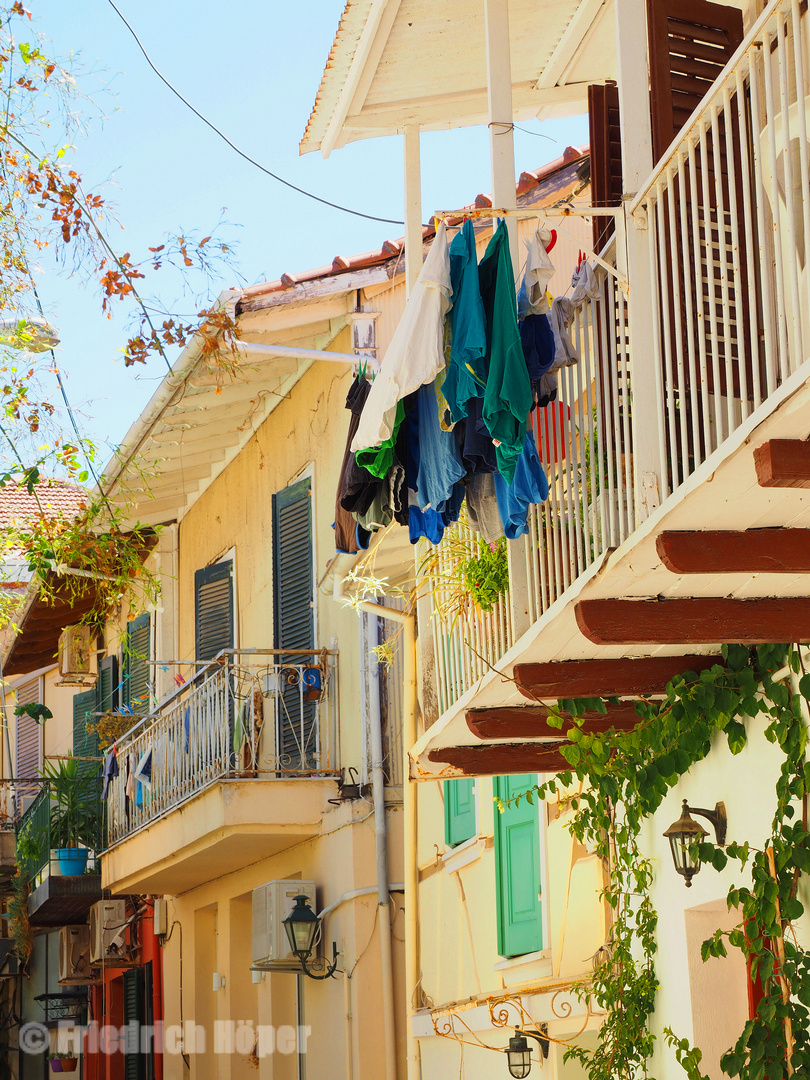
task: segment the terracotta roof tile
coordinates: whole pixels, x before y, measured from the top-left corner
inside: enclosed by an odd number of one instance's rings
[[[404,248],[404,238],[384,241],[379,249],[352,256],[336,255],[331,265],[297,273],[283,273],[279,279],[250,286],[242,290],[242,299],[247,300],[284,290],[306,282],[313,281],[354,270],[365,269],[380,265],[401,254]],[[516,185],[516,193],[519,197],[525,195],[560,170],[589,155],[589,146],[578,147],[567,146],[560,157],[536,170],[522,173]],[[489,195],[481,193],[476,198],[474,206],[480,208],[489,207],[493,204]],[[433,236],[435,229],[426,225],[422,230],[424,241]]]
[[[36,493],[46,513],[61,514],[71,516],[78,512],[87,502],[88,494],[84,489],[64,481],[54,480],[43,480],[36,486]],[[16,523],[21,523],[38,515],[41,509],[34,494],[29,494],[26,488],[10,484],[0,489],[0,528],[5,528]]]

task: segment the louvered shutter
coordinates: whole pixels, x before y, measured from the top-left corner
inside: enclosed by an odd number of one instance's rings
[[[197,660],[210,660],[223,650],[232,648],[234,637],[233,586],[233,564],[231,559],[195,571],[195,648]]]
[[[651,94],[653,154],[657,162],[699,104],[743,39],[742,13],[739,9],[702,0],[647,0]]]
[[[140,1050],[140,1028],[144,1021],[144,980],[142,968],[130,968],[124,972],[124,1023],[126,1031],[124,1043],[124,1080],[145,1080],[144,1056]]]
[[[597,206],[613,207],[621,205],[623,185],[618,87],[613,82],[605,85],[593,85],[588,87],[588,105],[590,144],[591,197],[592,205]],[[594,251],[598,252],[603,248],[615,231],[613,218],[595,216],[592,223]]]
[[[40,775],[42,767],[42,728],[28,715],[15,716],[15,757],[14,776],[24,779],[31,779]],[[15,693],[16,705],[40,704],[40,679],[34,679],[17,687]],[[34,784],[17,787],[17,799],[19,812],[23,811],[38,793],[40,787]]]
[[[99,743],[97,734],[88,732],[87,727],[88,722],[94,722],[96,718],[94,714],[99,711],[100,689],[102,680],[101,673],[104,661],[100,667],[99,680],[96,688],[74,695],[73,700],[73,755],[79,758],[96,758],[100,756]],[[92,775],[100,772],[100,763],[81,761],[78,768],[81,775]],[[110,675],[107,682],[111,681]]]
[[[496,811],[494,818],[498,952],[505,957],[521,955],[542,949],[542,923],[539,818],[538,805],[522,798],[518,806],[507,806],[502,814]],[[534,774],[494,777],[494,795],[504,803],[530,788],[537,781]]]
[[[445,841],[448,846],[455,846],[473,837],[476,833],[475,810],[475,781],[471,778],[460,778],[444,782],[445,836]]]
[[[125,650],[123,659],[124,673],[122,695],[124,704],[135,713],[142,714],[150,712],[151,654],[151,618],[149,613],[145,613],[128,624]]]
[[[148,961],[143,967],[144,988],[143,993],[144,1023],[148,1031],[152,1029],[155,1021],[154,1014],[154,1004],[153,961]],[[144,1066],[144,1080],[154,1080],[155,1071],[154,1052],[154,1043],[151,1043],[151,1049],[144,1056],[143,1062]]]
[[[273,497],[274,601],[274,638],[276,649],[314,649],[313,564],[310,484],[308,478],[282,490]],[[317,748],[316,703],[303,700],[300,684],[294,681],[285,685],[278,702],[277,739],[277,754],[282,769],[304,770],[315,768]],[[302,663],[302,657],[290,657],[291,662]]]

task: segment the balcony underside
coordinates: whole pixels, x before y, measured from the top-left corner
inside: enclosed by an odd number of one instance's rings
[[[62,876],[53,874],[45,876],[41,883],[33,890],[29,898],[28,905],[30,924],[35,927],[52,927],[86,922],[91,905],[102,898],[101,879],[98,874],[85,874],[74,876]]]
[[[676,670],[695,669],[695,655],[716,656],[722,643],[804,641],[810,626],[810,586],[804,529],[810,528],[810,491],[800,485],[801,453],[787,454],[792,473],[763,472],[764,446],[771,440],[806,440],[810,426],[810,361],[788,379],[703,465],[616,550],[608,552],[583,573],[496,665],[497,669],[478,681],[425,734],[411,751],[411,775],[416,779],[558,770],[566,765],[559,755],[562,734],[549,733],[541,704],[561,697],[628,696],[662,690],[673,672],[657,675],[660,685],[638,687],[645,670],[638,658],[674,656],[685,660]],[[762,535],[740,542],[741,530],[791,530],[762,544]],[[633,661],[623,667],[604,664],[622,657]],[[709,533],[704,544],[683,535]],[[724,546],[721,533],[731,534]]]
[[[231,873],[277,853],[294,844],[318,834],[327,802],[337,794],[336,780],[299,778],[295,779],[222,780],[215,783],[167,814],[115,844],[102,856],[102,884],[114,894],[142,893],[178,895],[211,880],[215,870],[216,876]]]

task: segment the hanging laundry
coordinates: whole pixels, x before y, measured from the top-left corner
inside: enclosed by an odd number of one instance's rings
[[[583,259],[573,274],[571,284],[573,290],[570,296],[570,300],[575,306],[579,306],[587,299],[598,301],[601,296],[597,279],[594,271],[586,259]]]
[[[190,737],[190,708],[188,705],[184,712],[183,724],[184,734],[184,752],[189,753]]]
[[[480,289],[487,322],[487,381],[484,397],[483,415],[487,428],[495,443],[498,469],[509,484],[512,480],[516,463],[522,452],[527,418],[533,403],[530,383],[519,335],[515,302],[515,287],[506,224],[502,219],[489,243],[479,268]]]
[[[497,470],[496,450],[483,418],[483,400],[479,398],[469,400],[469,416],[454,426],[454,433],[462,460],[468,473],[490,473]]]
[[[417,390],[419,462],[416,480],[416,494],[420,509],[432,508],[441,513],[445,504],[452,496],[455,484],[465,476],[466,470],[462,462],[453,432],[443,430],[440,425],[437,399],[434,386],[428,383]]]
[[[127,777],[125,787],[125,795],[131,800],[134,792],[134,773],[137,762],[134,753],[127,754]]]
[[[453,424],[467,415],[468,399],[483,396],[486,379],[486,328],[483,304],[481,299],[474,228],[469,218],[449,246],[450,272],[452,292],[452,306],[449,311],[450,345],[449,361],[441,388]]]
[[[576,308],[570,299],[563,297],[559,297],[553,300],[551,309],[550,322],[554,338],[555,350],[553,366],[551,370],[555,371],[564,366],[569,366],[579,362],[579,355],[570,336],[570,327],[572,323]]]
[[[354,378],[348,392],[345,406],[350,412],[349,426],[341,468],[338,481],[334,525],[336,551],[344,553],[354,553],[358,550],[356,539],[356,524],[349,509],[344,508],[341,500],[353,484],[352,475],[356,469],[360,473],[350,448],[351,441],[358,426],[361,413],[370,389],[370,383],[364,378]],[[361,483],[368,477],[361,476]]]
[[[532,431],[525,435],[523,450],[517,462],[513,481],[508,485],[498,472],[493,476],[498,506],[505,536],[511,540],[527,533],[529,508],[533,504],[543,502],[548,497],[549,487],[546,475],[538,455],[534,437]]]
[[[409,509],[409,537],[412,544],[416,543],[420,538],[424,537],[434,544],[440,544],[445,528],[458,520],[465,495],[465,485],[460,481],[454,488],[450,498],[446,502],[441,512],[431,508],[423,510],[418,506],[414,494]]]
[[[493,473],[478,473],[468,477],[466,481],[466,498],[468,518],[471,527],[488,543],[492,543],[504,536],[504,530],[499,511]]]
[[[431,383],[445,366],[443,342],[445,316],[450,306],[450,265],[445,225],[441,224],[436,232],[436,236],[386,352],[381,368],[374,381],[351,447],[354,453],[382,445],[395,433],[397,417],[397,403],[424,383]]]
[[[151,789],[152,779],[152,750],[151,748],[143,752],[134,771],[134,779],[140,784]]]
[[[115,745],[105,757],[102,774],[103,780],[101,796],[102,800],[106,800],[111,781],[119,775],[119,767]]]
[[[525,269],[517,299],[517,312],[520,319],[533,315],[545,314],[550,310],[546,294],[547,286],[554,273],[554,267],[548,255],[547,246],[552,246],[552,234],[546,229],[539,226],[531,240],[526,240],[527,252]]]
[[[554,336],[547,314],[530,314],[524,318],[520,324],[520,337],[527,368],[532,383],[539,382],[552,366],[555,356],[555,345]]]
[[[536,403],[538,408],[544,408],[556,400],[558,392],[558,376],[556,371],[545,374],[538,384],[534,387],[536,396]]]

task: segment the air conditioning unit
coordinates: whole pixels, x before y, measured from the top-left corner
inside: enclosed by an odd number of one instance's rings
[[[295,906],[295,896],[306,895],[309,899],[312,910],[316,911],[316,887],[314,881],[288,879],[270,881],[253,890],[252,897],[252,963],[297,963],[290,949],[283,921]]]
[[[121,899],[99,901],[91,906],[89,919],[90,957],[92,963],[118,967],[133,966],[137,961],[133,959],[133,949],[126,943],[126,901]]]
[[[75,624],[64,629],[59,637],[58,648],[58,661],[60,680],[56,685],[94,686],[97,679],[97,659],[94,647],[93,630],[89,625]]]
[[[97,980],[92,968],[90,956],[90,933],[88,925],[72,925],[60,927],[59,946],[59,984],[64,986],[77,985],[87,985]]]

